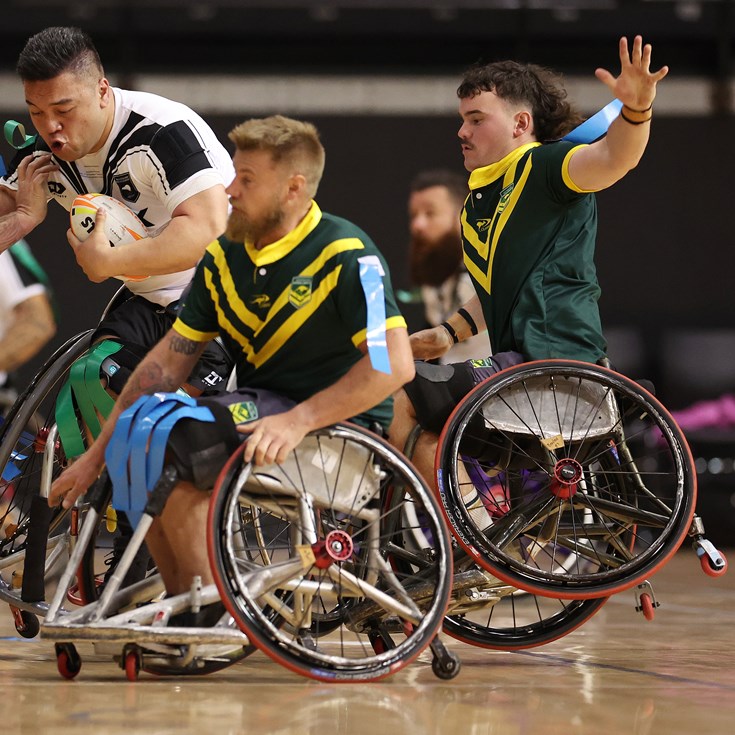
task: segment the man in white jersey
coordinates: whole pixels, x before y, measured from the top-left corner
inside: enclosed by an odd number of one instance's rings
[[[0,183],[0,251],[25,236],[46,218],[48,200],[54,199],[68,211],[79,193],[98,192],[120,199],[137,214],[147,228],[148,237],[121,248],[110,248],[100,226],[82,243],[69,231],[67,236],[78,263],[90,280],[99,282],[115,276],[124,282],[131,296],[99,326],[97,337],[114,336],[135,354],[144,353],[164,335],[173,321],[176,304],[206,246],[225,230],[229,202],[224,189],[234,177],[231,158],[208,125],[188,107],[159,96],[113,88],[105,77],[99,56],[89,36],[76,27],[52,27],[30,37],[19,57],[17,69],[22,81],[29,112],[38,134],[35,142],[21,149]],[[220,351],[214,346],[189,382],[200,392],[224,384],[229,367]],[[134,278],[119,274],[137,274]]]

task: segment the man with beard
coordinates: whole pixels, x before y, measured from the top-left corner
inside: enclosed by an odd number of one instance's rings
[[[438,326],[452,315],[475,295],[474,287],[463,263],[460,216],[464,201],[469,191],[464,177],[451,171],[439,169],[424,171],[418,174],[411,183],[409,200],[410,274],[412,283],[420,287],[426,321],[432,327]],[[460,362],[466,359],[487,357],[491,351],[487,330],[455,345],[438,360],[442,363]]]
[[[385,261],[370,238],[352,223],[321,211],[313,199],[324,168],[324,150],[314,125],[280,116],[249,120],[233,129],[235,178],[227,190],[233,208],[225,235],[210,245],[196,270],[189,294],[174,326],[131,375],[100,435],[87,452],[52,484],[49,502],[69,507],[95,481],[105,461],[105,452],[120,414],[143,395],[175,390],[208,341],[219,334],[237,361],[237,391],[198,401],[222,417],[215,425],[231,452],[237,445],[237,431],[248,436],[243,459],[260,464],[281,462],[309,431],[347,419],[366,425],[387,427],[392,419],[392,393],[413,377],[414,367],[405,322],[396,306]],[[187,591],[197,574],[205,585],[212,582],[206,551],[207,490],[213,486],[216,473],[196,483],[179,483],[146,538],[170,594]],[[200,615],[193,620],[198,625],[211,619]],[[183,422],[174,427],[169,446],[179,428]]]

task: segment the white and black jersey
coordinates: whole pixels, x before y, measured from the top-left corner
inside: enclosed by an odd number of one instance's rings
[[[153,94],[112,88],[115,100],[114,123],[106,143],[99,151],[70,163],[53,157],[60,170],[48,176],[49,199],[54,199],[70,211],[74,198],[81,193],[103,193],[119,199],[135,212],[145,225],[150,236],[154,236],[169,222],[176,207],[191,196],[220,183],[227,187],[235,176],[231,158],[207,123],[187,106]],[[131,291],[159,304],[166,305],[178,298],[194,272],[190,270],[133,281],[122,278]],[[50,152],[41,138],[37,137],[33,147],[22,151],[12,163],[6,176],[0,179],[0,184],[17,190],[17,166],[24,156]]]

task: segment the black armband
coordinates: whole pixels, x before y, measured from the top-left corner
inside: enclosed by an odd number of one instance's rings
[[[470,328],[472,335],[477,335],[479,331],[476,323],[472,317],[467,310],[463,308],[459,308],[457,313],[466,321]]]
[[[459,341],[458,335],[452,326],[446,321],[443,321],[440,326],[444,327],[450,335],[452,339],[454,344],[457,344]]]

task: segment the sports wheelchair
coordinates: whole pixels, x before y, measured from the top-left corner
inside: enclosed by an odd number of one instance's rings
[[[208,528],[209,557],[216,584],[200,588],[196,583],[190,593],[139,605],[141,597],[151,599],[151,578],[120,591],[119,583],[131,558],[180,475],[175,459],[166,466],[145,503],[145,511],[119,566],[99,600],[67,615],[59,614],[67,587],[71,584],[110,488],[104,475],[90,494],[91,508],[81,538],[64,573],[41,630],[42,638],[55,640],[59,672],[71,679],[82,666],[74,641],[90,641],[119,646],[116,656],[131,681],[142,669],[155,672],[196,655],[211,667],[218,661],[214,646],[222,651],[242,644],[242,637],[291,670],[324,681],[373,680],[392,674],[431,646],[434,674],[446,679],[458,674],[460,663],[437,638],[451,593],[451,555],[449,538],[435,499],[407,460],[371,431],[346,423],[310,433],[282,465],[259,467],[243,462],[241,448],[232,455],[217,480],[211,501]],[[220,599],[242,632],[225,623],[213,629],[168,627],[170,615]],[[411,542],[416,531],[431,545],[420,549]]]
[[[467,577],[467,593],[454,598],[444,629],[459,640],[490,648],[520,648],[545,643],[571,631],[594,614],[611,594],[635,587],[637,608],[650,620],[658,603],[646,578],[660,569],[690,535],[704,571],[714,577],[726,573],[726,558],[705,538],[702,522],[695,516],[696,474],[685,438],[668,412],[645,387],[607,368],[574,361],[552,360],[521,364],[488,378],[463,399],[450,417],[440,437],[435,462],[436,481],[442,509],[458,548],[454,558],[455,582]]]
[[[9,604],[18,634],[33,638],[39,631],[38,617],[44,617],[48,608],[46,600],[59,572],[62,559],[69,558],[88,508],[84,502],[69,510],[49,509],[47,499],[52,481],[69,460],[85,451],[88,438],[99,432],[99,414],[105,415],[113,403],[101,379],[101,367],[119,346],[109,341],[92,346],[92,329],[71,338],[53,353],[12,406],[0,430],[0,600]],[[84,558],[68,601],[75,605],[95,599],[108,559],[103,562],[93,546]],[[107,546],[118,522],[114,511],[106,513],[106,530],[94,534]],[[104,310],[101,320],[130,294],[121,287]],[[116,362],[112,361],[108,373],[116,370]]]

